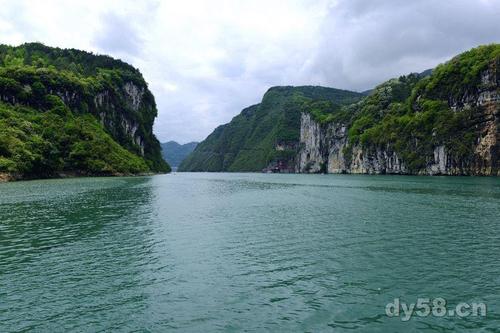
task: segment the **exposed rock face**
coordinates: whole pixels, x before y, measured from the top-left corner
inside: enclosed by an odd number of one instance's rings
[[[320,172],[335,173],[378,174],[390,173],[395,174],[402,174],[406,173],[406,168],[396,153],[389,150],[364,151],[361,147],[355,146],[351,149],[349,149],[346,125],[333,123],[322,126],[313,120],[310,114],[303,113],[301,120],[301,149],[299,153],[296,171],[303,173],[316,173]]]
[[[132,82],[126,82],[120,87],[112,89],[107,88],[99,92],[91,99],[80,90],[60,87],[48,87],[48,93],[58,96],[73,111],[78,112],[82,112],[82,104],[90,112],[99,116],[101,122],[105,127],[119,143],[130,148],[135,144],[137,152],[144,156],[146,147],[145,146],[146,141],[151,142],[153,136],[152,131],[146,132],[146,128],[152,128],[153,122],[156,115],[156,108],[153,98],[146,98],[151,96],[147,88]],[[0,101],[15,105],[21,103],[13,94],[0,94]],[[31,84],[25,84],[23,89],[28,92],[32,90]]]
[[[127,82],[117,91],[112,91],[106,90],[99,93],[94,97],[93,104],[93,108],[99,116],[103,125],[122,143],[126,144],[125,139],[139,147],[139,153],[144,156],[145,150],[145,134],[138,131],[140,127],[139,114],[144,111],[149,112],[154,112],[154,105],[150,105],[144,100],[145,88],[137,85],[131,82]],[[115,105],[116,95],[118,94],[126,102],[121,105]]]
[[[500,116],[500,65],[498,61],[482,74],[482,90],[476,100],[472,99],[469,103],[471,105],[477,104],[482,112],[482,118],[481,134],[478,139],[478,143],[475,149],[475,154],[478,158],[476,162],[476,167],[481,174],[500,174],[499,160],[500,150],[500,134],[499,130]]]
[[[170,168],[161,155],[161,146],[153,132],[153,124],[158,112],[154,97],[142,75],[138,69],[120,60],[104,55],[97,55],[81,50],[49,47],[39,43],[27,43],[14,47],[0,44],[0,104],[8,112],[2,112],[2,131],[9,132],[2,141],[0,172],[19,173],[21,177],[53,177],[65,172],[97,175],[118,174],[136,174],[146,172],[169,172]]]
[[[307,172],[316,173],[321,171],[321,169],[328,157],[324,147],[326,143],[325,138],[326,132],[321,125],[313,120],[310,114],[302,113],[301,117],[300,142],[302,147],[298,155],[297,162],[297,172]]]
[[[0,183],[5,182],[6,182],[12,179],[12,176],[10,174],[6,173],[1,173],[0,171]]]
[[[203,141],[196,148],[179,166],[180,171],[212,171],[247,172],[251,171],[276,172],[295,172],[300,130],[300,120],[302,108],[315,100],[320,100],[329,105],[347,105],[359,101],[364,95],[355,92],[315,86],[305,86],[297,87],[287,86],[285,87],[272,87],[265,94],[261,103],[246,108],[229,123],[218,127]]]
[[[135,147],[136,152],[144,156],[147,148],[145,142],[151,142],[152,132],[146,133],[145,128],[152,128],[153,122],[156,115],[156,107],[152,98],[147,98],[150,94],[146,87],[132,82],[125,82],[121,87],[109,88],[105,88],[94,95],[91,99],[80,90],[68,88],[54,87],[49,87],[48,92],[59,97],[73,112],[81,112],[84,104],[87,111],[99,116],[101,122],[117,142],[132,149]],[[0,100],[13,104],[19,103],[13,96],[0,96]],[[31,86],[27,83],[24,87],[25,90],[32,90]]]
[[[153,99],[145,98],[150,94],[146,87],[130,82],[126,82],[122,87],[111,89],[105,89],[95,94],[92,100],[81,91],[58,87],[49,87],[48,93],[58,96],[72,111],[81,112],[82,105],[85,105],[86,110],[98,116],[109,133],[121,144],[130,148],[135,148],[136,152],[144,156],[146,148],[145,142],[151,142],[153,136],[152,131],[146,132],[146,128],[152,128],[153,122],[156,115],[156,107]],[[0,94],[0,101],[15,105],[22,102],[17,99],[14,95]],[[33,89],[28,83],[22,88],[28,92]]]
[[[476,144],[474,148],[474,153],[469,163],[462,161],[453,159],[447,151],[446,147],[441,145],[434,148],[434,160],[430,163],[426,169],[420,172],[426,174],[460,175],[464,174],[471,175],[500,175],[499,145],[500,141],[499,123],[500,117],[500,78],[498,61],[491,63],[488,69],[481,74],[481,84],[477,92],[466,94],[458,99],[450,101],[450,108],[456,112],[461,112],[465,110],[474,110],[474,117],[471,121],[471,126],[477,129],[479,134],[476,140]]]
[[[143,87],[139,87],[131,82],[127,82],[124,86],[125,91],[131,107],[133,111],[138,111],[141,104],[144,93],[144,89]]]
[[[432,156],[425,156],[428,165],[424,168],[417,170],[410,170],[400,156],[389,147],[365,148],[358,144],[349,146],[348,134],[348,128],[342,124],[330,123],[323,125],[315,121],[309,113],[303,113],[301,117],[300,144],[300,150],[297,157],[296,172],[307,173],[325,172],[330,173],[379,174],[414,174],[437,175],[500,175],[500,136],[499,132],[500,98],[499,83],[500,79],[498,61],[483,72],[481,76],[481,84],[478,91],[470,92],[455,100],[450,99],[449,104],[450,108],[456,112],[461,112],[465,110],[473,110],[473,118],[470,122],[470,126],[476,130],[477,136],[473,155],[464,160],[457,159],[450,155],[444,143],[435,145]]]

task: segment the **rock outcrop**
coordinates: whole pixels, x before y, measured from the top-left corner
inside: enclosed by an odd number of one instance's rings
[[[53,48],[37,43],[29,43],[16,47],[0,45],[0,104],[3,135],[0,139],[0,171],[9,174],[18,174],[25,178],[50,177],[72,172],[91,175],[135,174],[149,172],[167,172],[171,169],[162,157],[160,144],[153,133],[153,124],[157,114],[155,99],[139,70],[117,59],[78,50]]]
[[[182,163],[179,167],[179,171],[242,172],[295,172],[295,159],[298,148],[301,109],[305,103],[318,100],[323,100],[338,107],[358,101],[365,95],[354,92],[317,86],[304,86],[296,87],[287,86],[283,87],[272,87],[264,95],[261,103],[246,108],[229,123],[218,127],[203,141],[196,148]]]
[[[48,93],[59,97],[72,111],[77,112],[87,111],[98,116],[107,131],[111,133],[115,140],[133,150],[144,157],[146,148],[144,143],[152,139],[152,132],[145,131],[146,128],[152,128],[153,122],[146,119],[154,119],[156,112],[156,107],[153,99],[145,94],[151,94],[147,89],[147,85],[143,84],[131,82],[125,82],[124,84],[111,87],[103,87],[96,92],[89,98],[87,91],[79,87],[55,86],[45,83]],[[6,95],[0,98],[13,104],[24,104],[34,106],[30,101],[12,100],[14,97]],[[24,84],[24,88],[31,91],[31,83]]]
[[[489,64],[487,69],[480,73],[481,80],[476,89],[468,90],[457,98],[449,97],[448,106],[454,113],[468,112],[472,115],[467,119],[468,133],[474,133],[472,155],[458,158],[450,153],[450,147],[444,142],[435,142],[431,153],[427,156],[422,156],[426,161],[425,166],[415,169],[410,168],[404,158],[398,154],[396,149],[389,144],[382,146],[378,145],[367,147],[358,142],[353,143],[349,142],[348,128],[346,124],[334,122],[323,124],[315,120],[311,113],[302,113],[300,135],[300,150],[297,157],[296,172],[305,173],[317,173],[322,172],[333,173],[374,174],[411,174],[434,175],[500,175],[500,138],[499,129],[500,107],[500,86],[499,63],[498,59]],[[420,112],[417,108],[414,112]]]
[[[395,152],[388,149],[377,149],[373,151],[364,150],[361,146],[357,145],[350,147],[347,132],[347,128],[344,124],[331,123],[326,125],[322,125],[317,122],[307,113],[303,113],[301,119],[301,148],[297,160],[296,171],[300,173],[342,173],[365,174],[404,174],[409,173],[401,159]]]

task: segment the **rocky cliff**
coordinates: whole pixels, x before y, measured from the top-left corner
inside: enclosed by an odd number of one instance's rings
[[[406,174],[408,171],[398,154],[390,149],[365,150],[359,145],[350,146],[347,132],[347,128],[345,124],[332,123],[323,125],[314,120],[311,115],[307,113],[303,113],[301,119],[301,148],[297,159],[296,172],[303,173],[344,173],[367,174]]]
[[[75,172],[89,174],[122,174],[144,172],[164,172],[170,169],[162,158],[160,145],[152,130],[157,111],[154,98],[140,72],[124,62],[105,56],[99,56],[83,51],[52,48],[36,43],[14,47],[0,45],[0,100],[3,111],[0,115],[0,125],[4,126],[6,131],[12,132],[11,137],[0,137],[0,172],[15,173],[32,177],[53,175],[63,172]],[[31,130],[22,125],[23,121],[31,124]],[[61,122],[61,126],[52,128],[52,124]],[[22,150],[20,144],[25,146]]]
[[[300,141],[301,148],[297,158],[296,171],[307,173],[325,172],[331,173],[384,174],[467,175],[500,175],[499,145],[500,87],[500,45],[491,45],[471,50],[438,67],[431,76],[423,78],[415,75],[392,80],[376,88],[369,97],[345,110],[344,115],[330,121],[322,121],[309,112],[303,112],[301,116]]]
[[[246,108],[229,123],[218,127],[183,161],[179,168],[180,171],[228,171],[232,172],[245,171],[256,171],[293,172],[295,168],[295,159],[298,147],[301,111],[305,105],[311,106],[314,110],[321,110],[326,107],[336,110],[342,106],[358,101],[363,95],[359,93],[331,88],[316,86],[284,86],[270,88],[263,97],[261,103]]]

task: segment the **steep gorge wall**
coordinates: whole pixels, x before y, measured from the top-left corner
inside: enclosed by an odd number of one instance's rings
[[[223,171],[236,172],[294,172],[299,138],[300,121],[301,111],[305,104],[320,101],[329,105],[334,105],[338,107],[359,101],[364,95],[355,92],[316,86],[282,87],[272,87],[264,95],[261,103],[245,109],[227,124],[218,127],[203,141],[196,148],[179,166],[179,171],[200,171],[219,172]]]
[[[499,123],[500,113],[499,68],[498,61],[491,64],[487,70],[481,73],[481,83],[475,91],[468,92],[457,98],[450,98],[448,104],[453,112],[471,111],[472,115],[468,122],[468,126],[476,133],[472,156],[465,158],[457,158],[450,154],[447,146],[443,143],[434,145],[432,154],[424,157],[427,162],[425,167],[414,170],[410,169],[402,157],[389,145],[381,147],[364,147],[358,143],[350,145],[348,135],[348,129],[346,125],[339,123],[319,124],[310,113],[302,113],[300,135],[300,150],[297,157],[296,172],[307,173],[325,172],[330,173],[377,174],[411,174],[434,175],[500,175],[500,144]]]
[[[383,149],[378,149],[374,151],[366,151],[361,146],[357,145],[350,147],[347,132],[347,127],[342,124],[338,124],[334,123],[325,125],[321,125],[313,119],[310,114],[303,113],[301,120],[301,147],[297,159],[296,171],[300,173],[317,173],[321,172],[332,173],[377,174],[406,174],[408,172],[404,164],[394,151]]]
[[[3,73],[8,80],[10,75],[17,81],[20,88],[9,90],[0,88],[0,101],[15,105],[19,104],[37,108],[44,109],[44,105],[39,104],[45,99],[36,96],[36,89],[35,82],[43,84],[43,94],[58,96],[67,107],[74,113],[90,113],[96,116],[109,134],[121,145],[156,164],[162,163],[160,145],[153,133],[153,123],[157,113],[155,101],[145,82],[137,82],[123,78],[115,78],[111,81],[94,86],[88,85],[60,83],[58,74],[41,69],[36,71],[36,75],[18,75],[17,77],[9,72]]]
[[[0,44],[0,101],[19,110],[18,106],[24,106],[44,113],[53,109],[62,118],[66,117],[68,111],[78,117],[91,114],[99,121],[107,134],[122,147],[145,161],[151,171],[168,171],[169,167],[162,158],[160,144],[153,133],[153,124],[157,114],[155,99],[142,75],[138,69],[118,59],[74,49],[64,49],[49,47],[39,43],[28,43],[15,47]],[[64,149],[67,144],[62,143]],[[86,123],[89,127],[91,121]]]
[[[109,132],[122,144],[130,144],[134,145],[139,149],[138,153],[144,156],[146,147],[147,137],[153,135],[144,129],[151,128],[154,123],[148,122],[141,124],[141,114],[156,113],[154,104],[152,104],[144,98],[147,89],[132,82],[127,82],[116,90],[105,90],[98,93],[93,100],[93,108],[98,115],[102,123]],[[123,102],[116,106],[114,101],[117,94]]]

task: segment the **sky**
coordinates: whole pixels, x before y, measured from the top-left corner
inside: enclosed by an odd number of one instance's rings
[[[217,126],[228,122],[245,107],[258,103],[269,87],[279,85],[321,85],[363,92],[390,78],[431,68],[459,53],[476,46],[500,41],[500,0],[314,0],[247,0],[204,0],[161,1],[153,0],[131,1],[124,0],[46,1],[0,0],[0,43],[14,45],[37,41],[50,46],[82,49],[119,58],[140,69],[156,99],[159,113],[155,123],[155,132],[160,141],[176,140],[181,143],[203,140]]]

